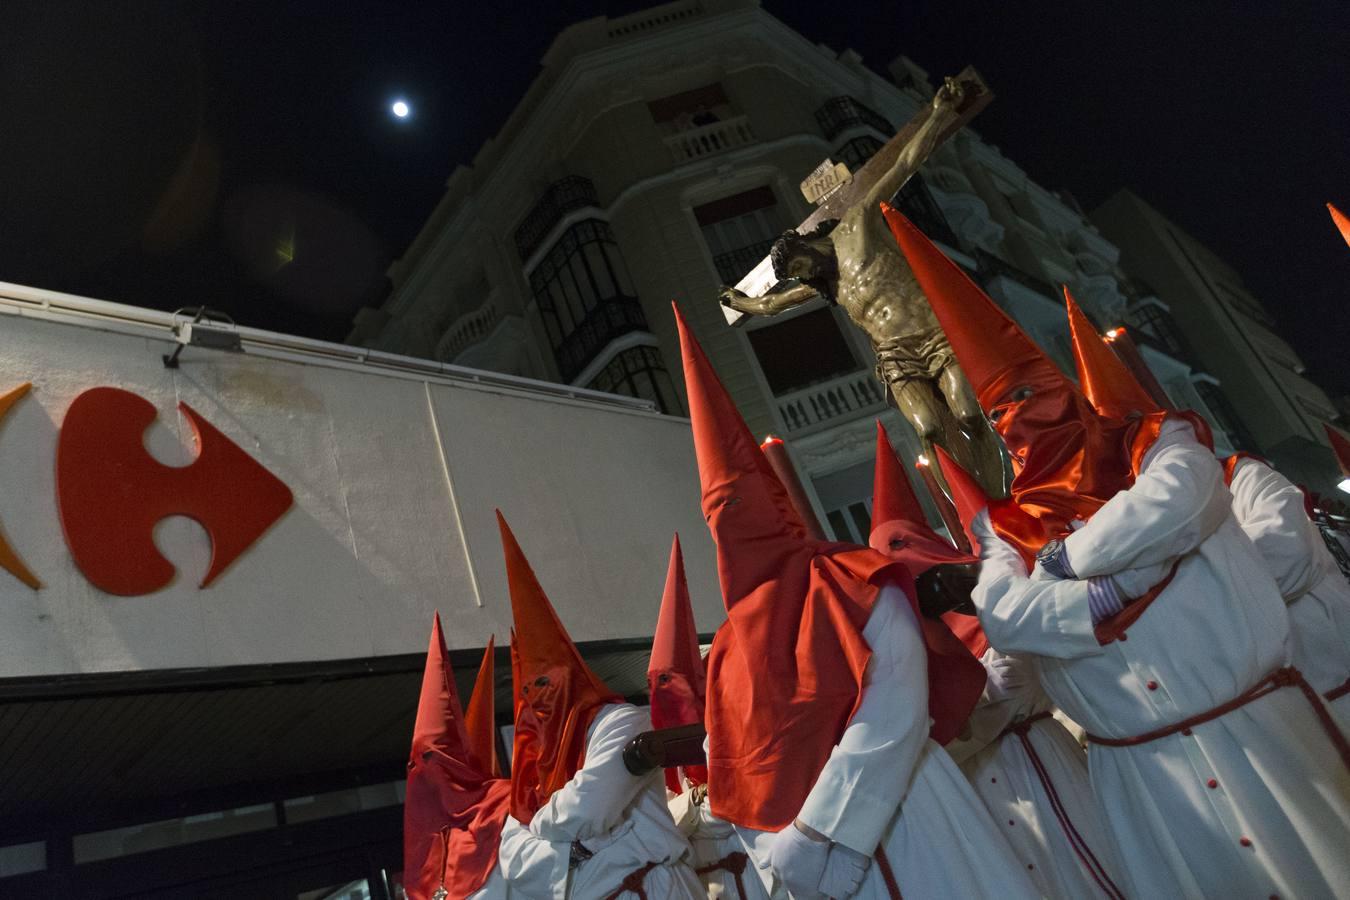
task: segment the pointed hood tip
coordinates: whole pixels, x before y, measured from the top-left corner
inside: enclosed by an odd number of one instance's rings
[[[883,424],[876,419],[877,439],[874,467],[873,504],[871,527],[873,533],[887,521],[903,521],[926,527],[927,518],[905,470],[893,448]]]
[[[973,532],[973,522],[978,513],[990,504],[990,499],[978,482],[953,458],[940,446],[935,447],[939,465],[948,484],[952,501],[971,547],[978,553],[980,544]]]
[[[883,214],[946,336],[982,407],[989,412],[1015,380],[1032,379],[1056,383],[1067,381],[1050,359],[965,271],[948,257],[907,218],[888,204],[882,204]]]
[[[1336,206],[1328,201],[1327,207],[1334,222],[1347,244],[1350,244],[1350,219]]]
[[[1147,415],[1162,410],[1103,338],[1066,286],[1062,285],[1070,333],[1073,354],[1081,391],[1098,414],[1112,418],[1125,419],[1136,413]]]

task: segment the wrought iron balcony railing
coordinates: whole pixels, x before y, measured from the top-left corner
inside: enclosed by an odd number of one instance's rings
[[[775,240],[772,238],[714,256],[713,262],[724,285],[734,285],[767,255]]]
[[[535,204],[515,232],[514,237],[518,252],[523,262],[530,257],[550,231],[567,213],[579,209],[598,206],[598,198],[592,181],[582,176],[567,176],[551,184]]]
[[[831,98],[815,111],[815,117],[827,140],[832,140],[845,130],[855,126],[867,126],[888,138],[895,134],[895,129],[887,119],[851,97],[846,95]]]
[[[591,309],[573,331],[564,338],[554,351],[562,379],[569,382],[590,363],[601,350],[616,338],[633,331],[647,330],[648,326],[641,304],[634,298],[617,297],[601,301]]]

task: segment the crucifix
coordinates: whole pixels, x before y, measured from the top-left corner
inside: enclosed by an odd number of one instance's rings
[[[917,432],[929,456],[936,442],[979,479],[991,496],[1004,495],[1004,469],[999,440],[986,421],[972,389],[879,209],[898,192],[934,150],[988,104],[993,96],[973,68],[968,67],[955,77],[946,79],[934,98],[845,184],[837,167],[821,165],[804,189],[829,191],[812,215],[776,240],[769,255],[733,288],[723,287],[720,297],[728,322],[738,326],[748,315],[776,315],[819,297],[840,305],[869,336],[877,358],[876,376],[887,385],[892,401]]]

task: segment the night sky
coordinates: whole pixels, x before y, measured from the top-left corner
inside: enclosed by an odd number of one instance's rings
[[[526,89],[551,38],[569,23],[600,14],[621,15],[653,4],[562,0],[543,4],[276,0],[9,2],[0,7],[0,279],[164,309],[207,303],[247,324],[340,341],[359,305],[378,294],[385,267],[403,251],[439,198],[448,173],[494,134]],[[1309,364],[1309,375],[1334,393],[1350,392],[1345,302],[1350,256],[1322,206],[1329,199],[1350,211],[1350,5],[1343,2],[1163,2],[1055,4],[765,0],[767,9],[816,42],[857,49],[878,71],[901,52],[937,76],[974,63],[998,95],[974,126],[1042,185],[1071,192],[1087,210],[1127,185],[1235,266]],[[388,112],[396,96],[413,104],[413,118],[399,123]],[[277,264],[278,245],[294,249],[291,265]]]

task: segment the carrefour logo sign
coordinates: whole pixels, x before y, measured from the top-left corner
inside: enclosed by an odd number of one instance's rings
[[[132,596],[152,593],[170,584],[175,568],[156,548],[152,535],[157,522],[174,514],[192,518],[204,528],[211,542],[211,562],[199,587],[209,586],[291,507],[294,498],[288,487],[187,404],[178,404],[194,432],[198,453],[193,462],[183,467],[166,466],[153,458],[143,444],[144,433],[157,417],[155,406],[137,394],[113,387],[98,387],[83,392],[72,402],[59,431],[56,454],[56,500],[65,541],[77,567],[94,586],[110,594]],[[42,581],[25,565],[17,551],[0,534],[0,567],[36,590]],[[31,388],[26,383],[0,396],[0,421]]]

